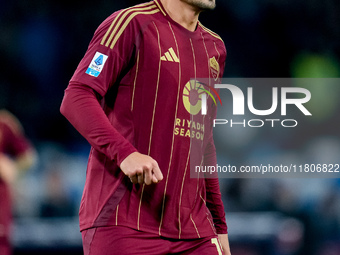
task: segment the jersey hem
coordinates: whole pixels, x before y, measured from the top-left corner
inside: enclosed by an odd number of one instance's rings
[[[154,229],[141,227],[138,229],[130,224],[111,224],[103,223],[103,224],[96,222],[97,223],[95,226],[92,224],[86,224],[80,225],[80,232],[81,232],[88,229],[100,227],[108,227],[117,226],[126,227],[139,231],[147,233],[155,234],[155,236],[159,236],[163,237],[168,238],[179,240],[193,239],[197,239],[204,238],[212,236],[216,236],[217,234],[212,231],[213,230],[209,231],[199,232],[200,236],[198,238],[197,232],[193,232],[191,235],[187,234],[184,238],[182,233],[181,238],[178,238],[179,234],[178,233],[174,234],[166,233],[166,230],[163,230],[161,235],[159,235],[159,231],[158,227]]]

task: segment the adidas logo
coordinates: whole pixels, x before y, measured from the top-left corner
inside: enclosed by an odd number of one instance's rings
[[[167,61],[179,63],[179,60],[172,47],[168,49],[168,50],[161,58],[162,61]]]

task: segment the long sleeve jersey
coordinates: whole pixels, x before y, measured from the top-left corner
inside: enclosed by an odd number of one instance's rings
[[[97,29],[85,55],[76,70],[66,90],[61,109],[62,113],[89,142],[92,146],[89,159],[85,186],[80,208],[80,230],[102,226],[120,225],[170,238],[188,239],[204,237],[228,232],[217,178],[206,179],[199,175],[195,178],[190,177],[193,154],[192,147],[200,147],[197,157],[202,159],[199,164],[216,165],[216,155],[212,137],[212,127],[206,123],[206,118],[200,114],[201,92],[195,80],[199,78],[208,78],[212,83],[222,77],[226,55],[224,43],[219,36],[199,23],[194,32],[187,30],[171,19],[159,0],[156,0],[112,13]],[[120,163],[134,151],[149,155],[157,161],[164,178],[159,184],[146,185],[132,184],[119,167]]]

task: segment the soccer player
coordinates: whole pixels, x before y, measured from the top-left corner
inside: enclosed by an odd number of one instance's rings
[[[112,13],[97,29],[85,55],[78,66],[67,87],[61,107],[61,112],[88,141],[92,146],[89,158],[86,181],[80,208],[80,227],[85,255],[126,254],[200,254],[230,254],[224,208],[217,178],[190,178],[190,140],[201,141],[208,128],[204,123],[199,112],[201,96],[195,83],[190,79],[207,78],[215,82],[222,77],[226,55],[224,43],[219,36],[202,25],[197,19],[202,10],[214,9],[216,0],[155,0]],[[211,135],[208,142],[204,142],[204,165],[216,165],[216,154]],[[199,122],[193,123],[190,119],[194,114]],[[187,95],[196,93],[195,100]]]
[[[11,114],[5,110],[0,110],[0,255],[7,255],[11,254],[10,236],[11,214],[11,197],[10,190],[15,180],[19,170],[25,170],[33,165],[35,157],[35,153],[33,148],[25,137],[20,122]]]

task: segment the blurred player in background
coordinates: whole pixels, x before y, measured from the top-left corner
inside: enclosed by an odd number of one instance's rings
[[[61,106],[61,112],[88,141],[93,146],[90,153],[85,186],[80,208],[80,227],[83,239],[84,255],[127,254],[190,254],[209,255],[230,254],[224,208],[221,198],[218,179],[190,178],[190,139],[194,133],[190,133],[190,114],[199,115],[199,110],[192,113],[190,109],[192,104],[197,105],[198,96],[194,103],[189,100],[188,93],[196,91],[195,83],[192,87],[190,82],[191,78],[210,78],[216,81],[222,77],[225,64],[226,52],[222,39],[216,34],[203,26],[197,19],[202,10],[215,9],[215,0],[156,0],[116,12],[106,19],[97,29],[86,53],[70,81]],[[204,144],[204,165],[216,165],[216,154],[212,136],[208,136],[208,142]],[[200,128],[202,124],[193,126],[195,132]]]
[[[32,166],[35,160],[35,151],[24,135],[23,129],[20,123],[15,116],[5,110],[0,110],[0,255],[7,255],[11,254],[10,235],[10,229],[12,217],[11,214],[11,190],[20,171],[25,170]]]

